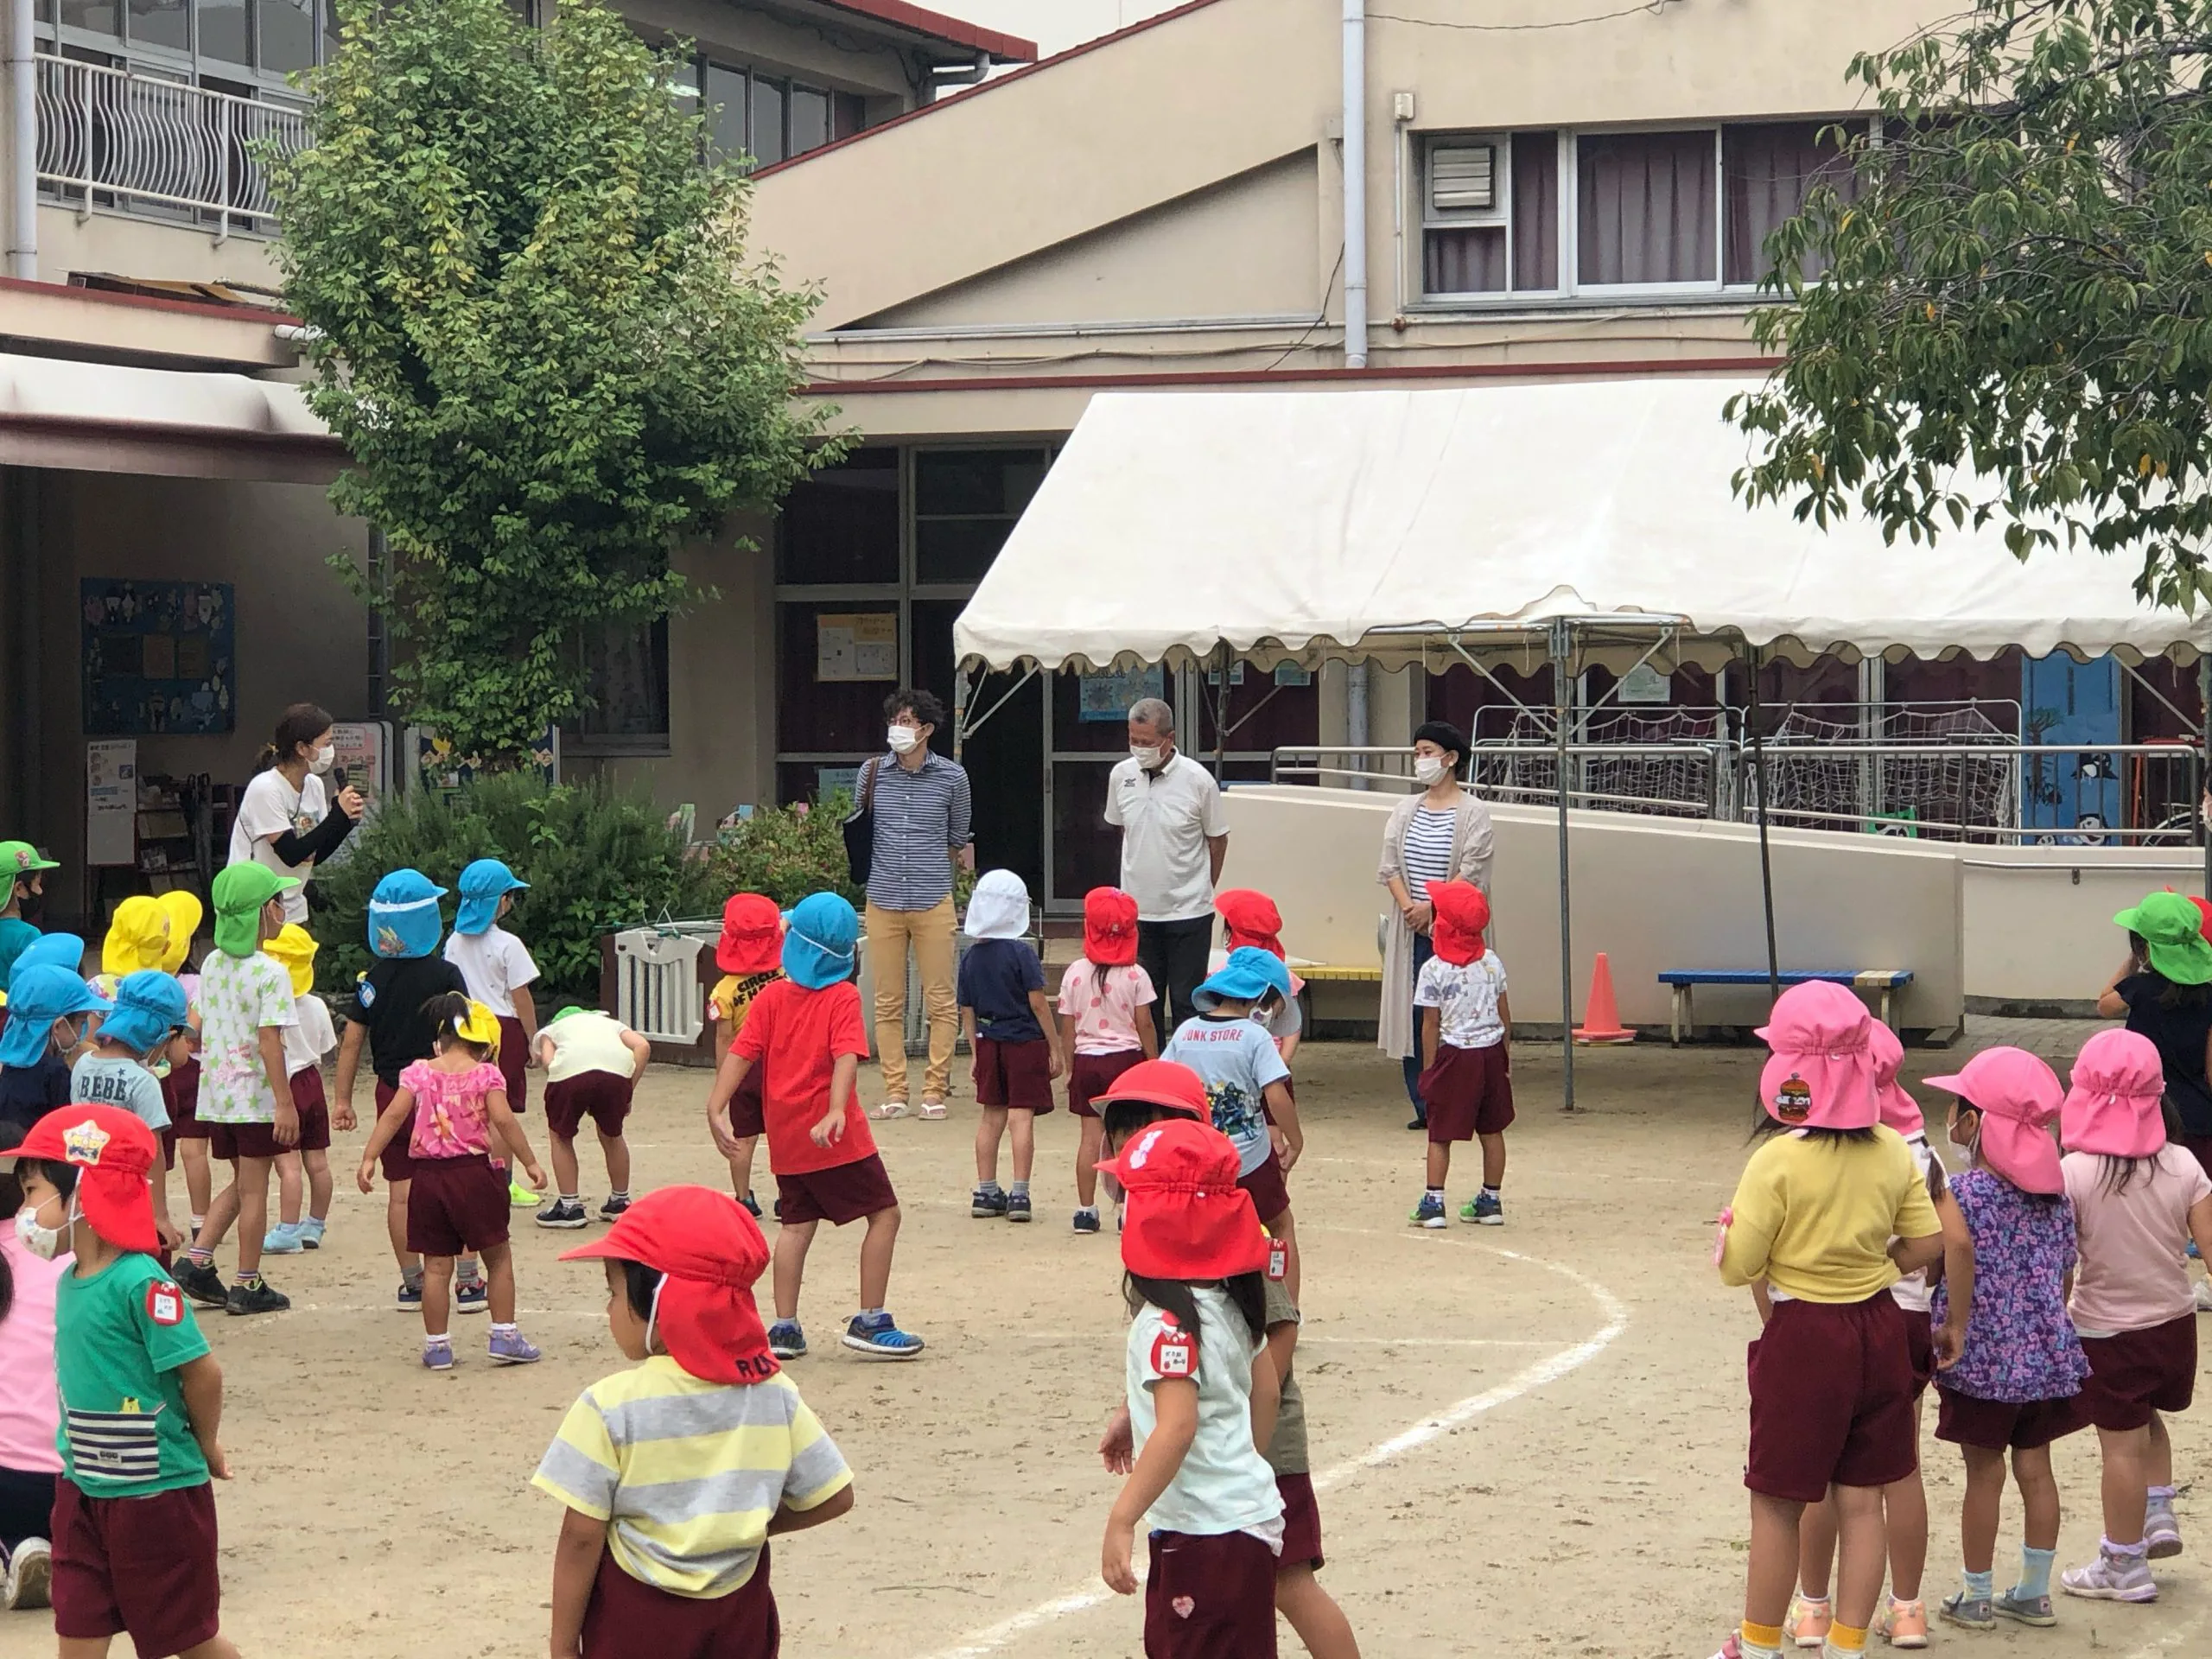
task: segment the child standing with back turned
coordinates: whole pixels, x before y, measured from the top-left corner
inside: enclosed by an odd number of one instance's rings
[[[514,907],[516,893],[528,888],[501,860],[486,858],[473,861],[461,871],[457,885],[461,900],[451,934],[444,946],[445,959],[461,970],[467,995],[490,1008],[500,1023],[500,1042],[495,1061],[504,1076],[510,1109],[518,1117],[527,1114],[529,1066],[534,1062],[538,1026],[531,986],[538,980],[538,969],[522,939],[499,925]],[[540,1197],[517,1180],[510,1180],[510,1203],[535,1206]]]
[[[337,1044],[334,1023],[327,1004],[314,991],[314,964],[319,944],[303,926],[289,922],[262,948],[284,968],[293,995],[296,1023],[284,1032],[285,1058],[291,1097],[299,1122],[299,1138],[294,1147],[278,1155],[279,1221],[264,1239],[264,1253],[289,1254],[321,1248],[334,1195],[328,1154],[331,1144],[331,1120],[320,1066]]]
[[[782,977],[781,956],[784,926],[780,908],[766,895],[740,892],[726,901],[715,959],[724,976],[708,995],[708,1016],[714,1024],[715,1063],[719,1069],[744,1021],[753,1001],[764,988]],[[757,1066],[750,1071],[730,1103],[733,1149],[727,1156],[734,1194],[757,1221],[763,1213],[751,1179],[758,1142],[765,1129],[762,1115],[764,1071]]]
[[[1084,951],[1064,973],[1058,1000],[1063,1052],[1068,1056],[1068,1102],[1080,1126],[1076,1173],[1078,1205],[1072,1222],[1077,1234],[1096,1234],[1101,1230],[1095,1192],[1103,1144],[1102,1121],[1096,1103],[1131,1066],[1158,1056],[1160,1043],[1152,1012],[1157,996],[1146,969],[1137,963],[1138,905],[1134,896],[1118,888],[1099,887],[1084,897]]]
[[[974,1055],[974,1077],[980,1110],[975,1147],[978,1182],[971,1198],[971,1216],[1027,1223],[1032,1219],[1031,1179],[1033,1168],[1035,1119],[1053,1110],[1052,1083],[1065,1071],[1057,1028],[1045,990],[1042,963],[1027,938],[1031,906],[1024,882],[1011,870],[985,872],[969,901],[964,929],[971,943],[959,962],[957,997],[964,1032]],[[1000,1147],[1011,1131],[1014,1176],[1010,1192],[1001,1189],[996,1179]]]

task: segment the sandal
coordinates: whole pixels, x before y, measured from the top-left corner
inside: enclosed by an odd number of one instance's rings
[[[879,1121],[905,1118],[908,1110],[907,1103],[903,1099],[887,1099],[879,1103],[873,1115]]]
[[[919,1109],[919,1116],[926,1121],[942,1121],[947,1116],[947,1109],[944,1102],[924,1100]]]

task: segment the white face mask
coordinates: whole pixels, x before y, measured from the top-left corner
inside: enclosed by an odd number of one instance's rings
[[[1416,757],[1414,769],[1416,779],[1425,785],[1433,785],[1444,779],[1447,774],[1448,767],[1441,757]]]
[[[1129,751],[1131,757],[1145,771],[1154,771],[1158,769],[1161,762],[1162,751],[1159,747],[1131,745]]]
[[[320,776],[327,774],[333,769],[335,759],[335,745],[325,745],[318,749],[310,763],[309,770],[315,774]]]
[[[903,725],[893,725],[887,728],[887,741],[890,747],[896,754],[904,755],[914,751],[920,741],[918,731]]]
[[[75,1217],[73,1200],[60,1228],[49,1228],[38,1222],[38,1212],[44,1205],[20,1210],[15,1219],[15,1230],[19,1242],[27,1251],[39,1260],[51,1262],[62,1252],[64,1236]]]

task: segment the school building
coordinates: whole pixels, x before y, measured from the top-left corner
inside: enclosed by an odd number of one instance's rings
[[[881,695],[903,681],[956,698],[952,625],[1095,392],[1169,387],[1364,389],[1543,378],[1758,372],[1748,323],[1764,238],[1836,163],[1820,131],[1862,118],[1847,63],[1946,15],[1932,0],[1679,0],[1564,25],[1552,0],[1366,10],[1342,0],[1199,0],[1040,63],[1027,44],[893,0],[645,0],[623,5],[645,31],[695,39],[698,94],[758,157],[753,242],[823,296],[807,345],[811,387],[862,440],[851,459],[797,491],[781,512],[678,557],[720,599],[630,638],[593,641],[602,707],[563,741],[563,766],[637,779],[709,822],[740,803],[804,798],[847,777],[881,739]],[[242,0],[102,6],[37,7],[35,285],[0,288],[15,393],[0,403],[0,609],[10,620],[0,774],[20,820],[74,866],[83,840],[86,639],[131,631],[89,618],[84,581],[230,584],[237,607],[231,725],[141,738],[143,770],[239,779],[281,704],[311,696],[349,718],[378,714],[379,645],[326,559],[372,554],[366,528],[336,522],[319,490],[342,460],[289,403],[287,327],[234,284],[268,283],[266,202],[200,153],[189,188],[101,173],[121,151],[67,137],[176,100],[236,124],[284,119],[281,66],[327,43],[287,30],[302,0],[257,0],[244,38],[230,27]],[[1225,753],[1231,778],[1263,778],[1279,747],[1402,743],[1431,714],[1496,738],[1514,734],[1509,690],[1548,703],[1548,670],[1521,672],[1230,668],[1226,732],[1216,732],[1204,674],[995,676],[958,690],[977,728],[966,743],[982,860],[1015,868],[1056,909],[1114,873],[1115,842],[1098,817],[1127,701],[1149,690],[1178,698],[1186,747]],[[1863,733],[1904,709],[2069,742],[2178,738],[2197,718],[2193,673],[1998,659],[1770,666],[1762,690]],[[1683,669],[1637,692],[1649,730],[1738,718],[1745,678]],[[2118,780],[2069,775],[2037,791],[2037,811],[2113,822],[2170,809]],[[181,407],[165,419],[107,373],[165,376]],[[188,52],[137,37],[147,11],[186,13]]]

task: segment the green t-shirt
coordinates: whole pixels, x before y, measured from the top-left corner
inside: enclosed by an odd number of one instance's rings
[[[66,1271],[57,1281],[54,1355],[63,1416],[56,1440],[67,1476],[88,1496],[105,1498],[143,1496],[201,1484],[210,1478],[207,1464],[188,1422],[177,1369],[210,1351],[188,1300],[153,1256],[133,1252],[88,1278]]]

